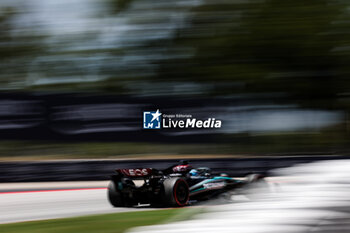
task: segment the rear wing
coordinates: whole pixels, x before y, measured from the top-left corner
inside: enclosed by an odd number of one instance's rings
[[[118,174],[129,177],[138,178],[146,177],[150,176],[154,174],[155,169],[151,168],[133,168],[131,169],[118,169],[116,170]]]

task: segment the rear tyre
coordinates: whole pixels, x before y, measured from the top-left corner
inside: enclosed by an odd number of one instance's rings
[[[122,194],[118,189],[115,182],[113,181],[111,181],[108,186],[108,199],[112,206],[113,205],[115,207],[123,207],[124,205],[123,201]]]
[[[187,183],[184,179],[180,178],[168,178],[170,179],[166,179],[163,183],[164,190],[163,195],[163,202],[165,206],[175,206],[180,207],[184,206],[188,203],[189,197],[189,188]]]

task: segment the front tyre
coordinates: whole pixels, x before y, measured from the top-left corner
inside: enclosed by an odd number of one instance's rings
[[[163,201],[164,205],[169,206],[175,206],[180,207],[184,206],[188,203],[189,197],[189,188],[187,183],[184,179],[180,178],[170,178],[165,180],[164,179],[163,185],[164,189],[163,196]]]
[[[253,183],[258,182],[263,180],[264,176],[260,174],[252,173],[247,175],[246,174],[246,179],[247,183]]]

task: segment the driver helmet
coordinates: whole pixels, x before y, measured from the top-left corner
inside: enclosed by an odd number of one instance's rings
[[[199,174],[197,170],[195,169],[191,169],[189,173],[191,177],[192,176],[199,176]]]

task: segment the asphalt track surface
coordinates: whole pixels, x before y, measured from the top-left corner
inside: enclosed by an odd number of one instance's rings
[[[262,187],[256,186],[249,188],[243,193],[233,195],[231,204],[208,206],[204,214],[198,215],[194,218],[186,221],[167,224],[144,227],[133,229],[129,232],[140,233],[173,233],[175,228],[177,232],[189,233],[196,232],[208,233],[216,232],[265,233],[278,233],[282,232],[295,233],[307,233],[311,232],[324,233],[345,233],[350,232],[350,160],[340,160],[338,161],[324,161],[276,170],[272,172],[273,178],[268,178],[268,190],[264,184]],[[151,208],[112,208],[107,200],[106,193],[107,181],[101,182],[73,182],[0,184],[0,223],[5,223],[89,215],[130,211],[146,210]]]
[[[89,215],[108,213],[113,213],[130,211],[147,210],[152,209],[143,207],[135,208],[113,208],[109,203],[107,199],[107,189],[108,181],[100,181],[98,182],[79,182],[25,183],[0,184],[0,223],[7,223],[36,220],[60,218]]]
[[[38,220],[51,219],[90,215],[134,211],[149,210],[154,209],[147,206],[143,206],[131,208],[115,208],[110,205],[107,198],[107,188],[109,181],[80,181],[76,182],[45,182],[23,183],[0,183],[0,224],[18,222]]]

